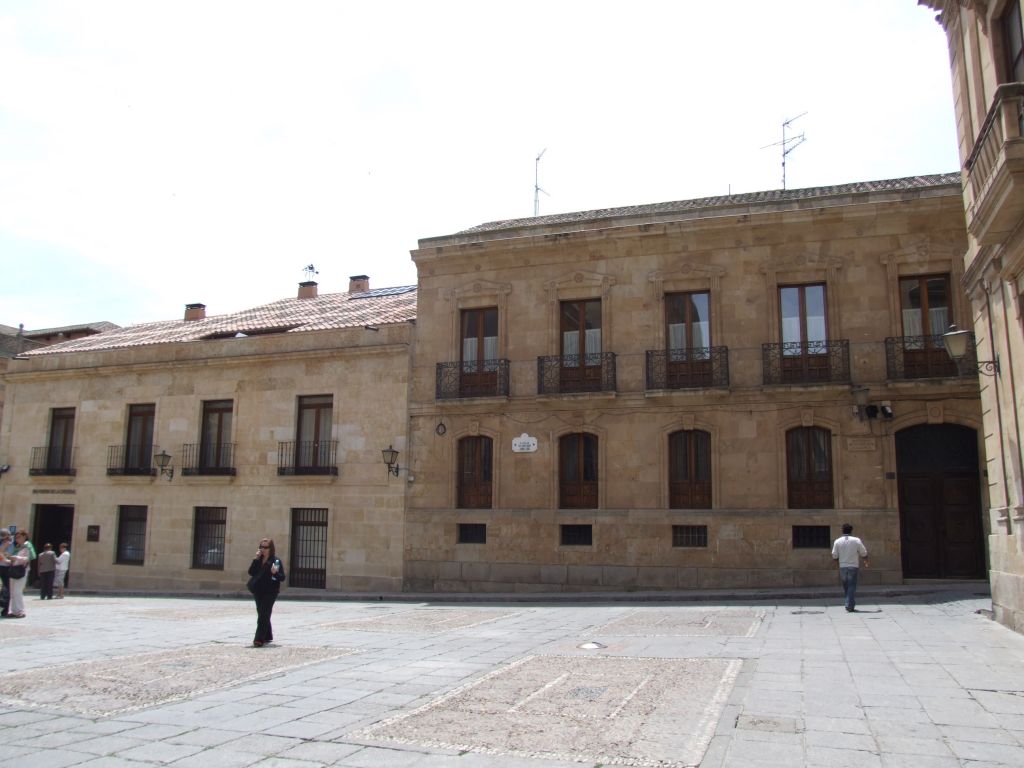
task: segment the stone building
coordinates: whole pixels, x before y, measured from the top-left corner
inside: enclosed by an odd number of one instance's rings
[[[402,586],[404,484],[389,476],[381,460],[382,447],[405,448],[409,349],[416,309],[416,286],[370,290],[368,277],[356,276],[347,293],[319,295],[316,282],[301,283],[298,296],[238,313],[207,317],[203,304],[187,305],[184,318],[117,329],[27,352],[10,361],[6,374],[7,406],[0,429],[0,463],[11,467],[0,479],[0,522],[26,527],[36,542],[71,542],[73,583],[78,587],[171,590],[238,590],[260,537],[272,536],[288,565],[291,587],[387,591]]]
[[[2,421],[3,406],[5,398],[3,376],[10,359],[24,352],[44,346],[99,333],[120,327],[112,323],[103,321],[98,322],[27,331],[22,327],[16,328],[0,324],[0,421]]]
[[[974,330],[981,362],[981,397],[986,440],[990,575],[995,618],[1024,633],[1024,447],[1021,423],[1024,406],[1024,197],[1024,31],[1020,0],[922,0],[918,3],[939,11],[937,18],[946,33],[949,46],[967,235],[962,285],[971,301],[971,312],[961,327]]]
[[[985,578],[982,420],[976,372],[955,365],[943,348],[942,335],[952,321],[971,328],[971,311],[962,293],[964,232],[958,174],[786,190],[489,223],[448,236],[423,239],[412,255],[418,270],[419,303],[410,400],[410,443],[402,464],[410,479],[405,531],[405,588],[413,591],[582,590],[832,585],[837,578],[828,548],[848,520],[872,548],[872,565],[864,581],[893,584],[912,578]]]

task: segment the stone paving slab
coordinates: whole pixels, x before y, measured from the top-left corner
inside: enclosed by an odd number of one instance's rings
[[[113,715],[191,697],[224,687],[254,681],[288,670],[356,653],[351,649],[293,646],[258,649],[226,644],[210,643],[195,646],[95,661],[86,661],[53,666],[50,670],[58,684],[41,686],[29,675],[14,673],[0,675],[0,703],[7,706],[45,709],[97,717]]]
[[[435,633],[466,629],[518,615],[520,611],[497,610],[484,608],[470,609],[442,608],[417,608],[410,610],[394,611],[385,615],[373,616],[321,623],[320,627],[330,629],[340,629],[373,632],[401,633],[412,632]]]
[[[414,711],[349,735],[356,739],[382,739],[402,743],[522,757],[544,757],[608,764],[678,768],[699,765],[741,663],[735,659],[660,659],[534,656],[515,662]]]
[[[760,626],[765,614],[764,610],[758,611],[727,609],[688,608],[678,609],[642,608],[632,610],[628,614],[606,624],[597,630],[602,634],[652,637],[667,636],[700,636],[704,635],[752,637]]]
[[[1024,639],[988,619],[989,602],[976,582],[885,596],[865,590],[857,614],[843,611],[837,589],[822,597],[758,596],[745,604],[703,592],[687,603],[663,594],[651,603],[641,595],[587,603],[563,595],[504,603],[492,596],[469,602],[414,600],[289,600],[287,588],[274,611],[275,647],[252,649],[255,613],[250,600],[102,596],[27,602],[28,619],[0,621],[6,672],[0,676],[0,767],[113,768],[256,766],[263,768],[391,768],[551,768],[621,764],[745,768],[752,766],[880,766],[884,768],[1020,768],[1024,760]]]

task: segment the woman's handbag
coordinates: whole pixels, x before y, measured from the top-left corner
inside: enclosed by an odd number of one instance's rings
[[[19,579],[25,577],[26,573],[26,566],[22,565],[13,565],[9,567],[9,577],[13,579]]]
[[[246,586],[249,592],[255,594],[256,592],[256,584],[260,575],[257,573],[256,575],[250,576],[246,584]]]

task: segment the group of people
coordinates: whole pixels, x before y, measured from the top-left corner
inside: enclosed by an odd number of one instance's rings
[[[46,543],[38,556],[25,530],[19,530],[12,536],[6,528],[0,531],[0,578],[3,586],[0,595],[0,617],[25,618],[24,593],[30,562],[36,560],[40,583],[40,599],[53,599],[55,586],[58,600],[64,596],[70,559],[67,543],[59,544],[60,554],[53,553],[52,544]],[[284,564],[277,555],[273,538],[262,538],[248,572],[247,588],[253,594],[257,612],[257,624],[253,647],[261,647],[273,641],[271,614],[282,584],[286,579]],[[843,524],[843,535],[833,543],[832,556],[838,563],[847,612],[855,611],[855,599],[860,561],[864,557],[864,566],[868,565],[866,548],[860,539],[852,535],[852,525]]]
[[[8,529],[1,529],[0,534],[0,579],[2,583],[0,590],[0,617],[13,618],[25,618],[24,592],[31,562],[36,559],[40,585],[40,599],[53,599],[55,584],[58,591],[57,597],[63,599],[70,559],[70,554],[67,543],[60,543],[60,555],[54,552],[51,543],[45,544],[42,553],[37,553],[25,530],[17,530],[12,537]]]

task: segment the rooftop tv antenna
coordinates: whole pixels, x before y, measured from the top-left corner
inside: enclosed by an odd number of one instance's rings
[[[539,163],[547,149],[545,147],[537,156],[535,160],[535,166],[534,211],[534,217],[539,216],[539,195],[542,191],[545,195],[549,195],[546,191],[539,187]]]
[[[303,270],[305,277],[305,281],[308,282],[312,281],[313,277],[319,274],[318,270],[316,270],[314,264],[308,264]]]
[[[777,146],[781,146],[782,182],[782,189],[786,190],[786,161],[787,155],[806,140],[804,133],[794,136],[787,137],[787,129],[790,128],[793,122],[807,114],[807,111],[782,122],[782,141],[778,142],[762,147],[762,149]]]

